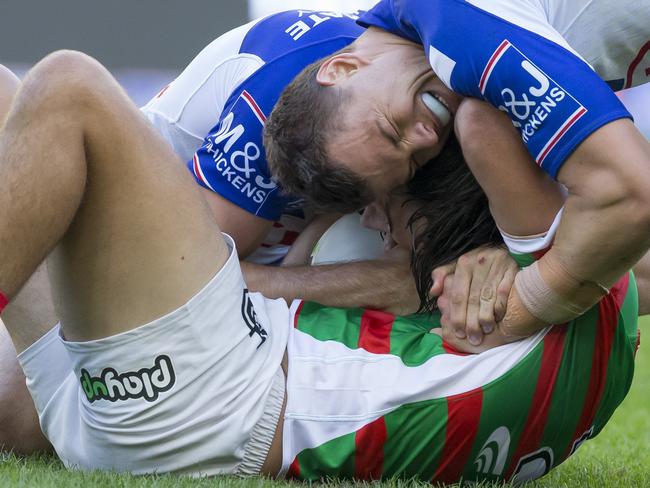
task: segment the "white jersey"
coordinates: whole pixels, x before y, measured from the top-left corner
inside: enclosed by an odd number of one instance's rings
[[[531,0],[542,8],[548,17],[548,21],[566,40],[573,49],[579,53],[614,90],[618,90],[650,82],[650,3],[646,0],[625,0],[618,2],[606,0]]]
[[[295,10],[256,20],[224,34],[208,45],[173,82],[143,108],[143,112],[184,161],[190,161],[215,126],[224,121],[231,112],[235,115],[231,125],[218,128],[236,127],[240,117],[250,115],[251,105],[263,98],[269,106],[284,86],[268,66],[272,57],[291,52],[278,44],[285,39],[292,43],[318,40],[322,44],[337,38],[350,42],[363,31],[350,25],[355,17],[333,13]],[[650,3],[646,0],[622,0],[615,5],[605,0],[522,0],[508,4],[517,6],[517,19],[509,19],[519,25],[529,18],[544,18],[554,33],[545,34],[564,38],[567,46],[589,63],[613,89],[618,90],[650,81]],[[290,245],[305,225],[304,210],[299,202],[275,201],[271,180],[263,179],[262,186],[249,185],[232,166],[210,176],[210,167],[216,164],[208,158],[197,158],[198,164],[191,168],[200,185],[212,189],[236,205],[276,222],[261,247],[248,260],[266,264],[276,262],[284,256]],[[232,103],[233,97],[244,91],[246,82],[255,77],[265,66],[269,82],[255,94],[254,100],[244,99],[240,112]],[[264,114],[262,109],[260,117],[245,121],[246,138],[241,141],[258,143],[262,160],[261,136]],[[260,177],[266,169],[265,161],[244,173]],[[246,148],[236,144],[228,151],[221,151],[231,155]],[[296,69],[307,61],[298,57],[291,61]],[[250,198],[239,198],[248,191],[257,202],[250,202]],[[468,3],[485,6],[485,0],[476,0]],[[523,27],[530,28],[534,23]]]
[[[267,166],[262,140],[264,122],[285,86],[307,65],[348,45],[362,33],[363,29],[355,23],[356,15],[331,12],[291,10],[254,21],[226,33],[207,46],[175,80],[141,110],[187,164],[198,184],[254,215],[275,223],[260,248],[248,259],[263,264],[271,264],[282,259],[310,216],[301,199],[284,194],[271,178]]]

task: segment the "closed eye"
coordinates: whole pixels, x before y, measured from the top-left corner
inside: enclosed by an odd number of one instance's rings
[[[376,120],[376,124],[379,131],[385,139],[387,139],[393,146],[397,147],[401,140],[399,134],[394,126],[388,119],[384,119],[387,123],[382,123],[378,120]]]

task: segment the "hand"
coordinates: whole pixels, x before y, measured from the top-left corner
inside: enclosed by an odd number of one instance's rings
[[[461,340],[467,339],[470,345],[477,347],[483,342],[484,334],[491,334],[505,315],[509,296],[518,268],[515,262],[504,248],[482,247],[463,255],[456,262],[434,269],[432,273],[433,283],[430,293],[438,298],[438,306],[442,314],[441,321],[443,329],[443,336],[452,336]]]
[[[467,337],[459,338],[450,325],[449,314],[450,308],[450,302],[444,294],[438,300],[438,307],[441,313],[441,328],[433,331],[442,337],[445,342],[457,351],[463,353],[475,354],[483,352],[489,349],[516,341],[524,338],[524,336],[519,336],[511,335],[506,329],[502,327],[503,322],[499,323],[493,332],[483,337],[481,343],[477,345],[470,344]],[[452,287],[453,275],[449,275],[445,280],[444,286]]]

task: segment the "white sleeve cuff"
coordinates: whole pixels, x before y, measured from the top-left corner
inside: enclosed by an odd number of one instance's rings
[[[513,236],[504,232],[503,230],[499,229],[505,243],[511,252],[519,254],[525,254],[540,251],[550,247],[553,241],[563,213],[563,207],[558,212],[553,221],[549,230],[545,233],[529,236]]]

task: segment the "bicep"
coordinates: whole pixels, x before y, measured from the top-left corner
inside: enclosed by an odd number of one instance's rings
[[[505,233],[518,236],[527,236],[547,232],[564,202],[564,189],[537,166],[523,144],[519,135],[506,115],[483,102],[467,98],[461,106],[456,116],[456,130],[466,161],[488,198],[492,214],[499,228]]]
[[[244,259],[258,248],[272,227],[273,222],[254,215],[216,193],[204,188],[200,188],[220,229],[231,236],[235,241],[240,259]]]

